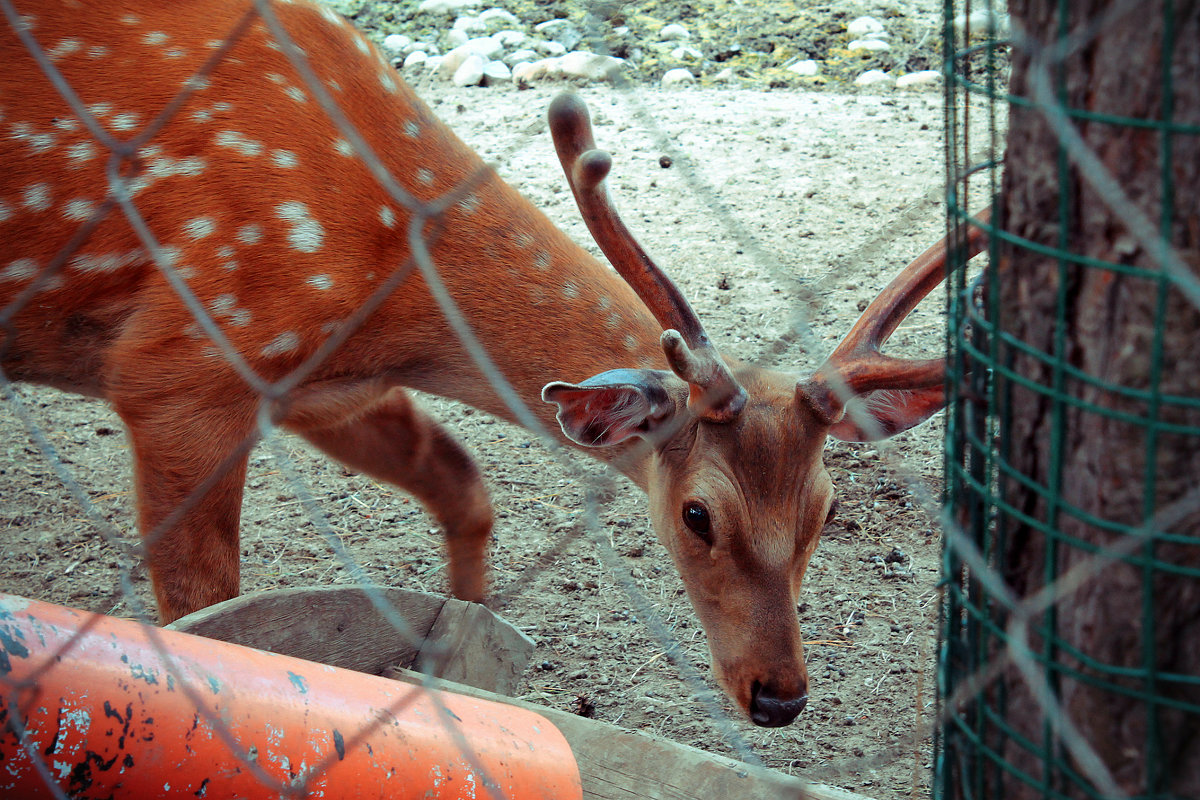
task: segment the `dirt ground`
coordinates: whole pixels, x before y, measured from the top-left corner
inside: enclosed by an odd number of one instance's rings
[[[881,799],[928,795],[933,744],[925,732],[937,695],[934,662],[940,536],[915,495],[938,496],[941,465],[940,419],[885,443],[864,445],[829,444],[826,453],[840,505],[810,566],[799,608],[810,672],[810,705],[794,725],[762,730],[741,719],[709,675],[706,642],[668,557],[653,535],[642,494],[627,483],[600,507],[600,542],[586,537],[584,487],[531,434],[449,401],[425,397],[426,405],[467,443],[487,477],[498,514],[492,556],[493,608],[537,642],[520,697],[725,754],[759,759],[768,766]],[[617,90],[603,85],[578,89],[591,106],[599,143],[616,157],[610,187],[631,228],[679,283],[723,352],[802,373],[814,367],[897,269],[942,235],[942,92],[856,91],[822,82],[800,86],[772,71],[798,53],[772,43],[773,62],[754,66],[753,89]],[[243,591],[349,582],[350,568],[335,557],[300,496],[310,492],[354,562],[378,583],[434,592],[447,590],[439,532],[420,506],[394,488],[352,473],[282,434],[277,452],[261,444],[252,455],[242,517]],[[120,586],[122,555],[97,532],[9,401],[0,403],[0,590],[114,615],[134,616],[136,603]],[[544,118],[546,106],[562,87],[461,89],[422,78],[416,86],[441,117],[576,240],[590,243],[554,156]],[[129,459],[120,421],[103,403],[23,385],[14,391],[81,490],[128,542],[136,541]],[[928,356],[942,353],[941,296],[936,292],[892,338],[891,352]],[[645,606],[681,647],[692,670],[681,670],[645,622]],[[722,712],[715,718],[686,673],[698,671]],[[131,580],[138,602],[150,603],[149,579],[136,567]],[[912,46],[891,67],[913,69],[929,66]],[[690,10],[698,29],[721,31],[720,18]],[[665,2],[648,7],[666,21],[689,20]],[[841,21],[873,9],[841,2],[834,11]],[[793,29],[807,18],[769,12]],[[302,488],[284,474],[294,469]]]

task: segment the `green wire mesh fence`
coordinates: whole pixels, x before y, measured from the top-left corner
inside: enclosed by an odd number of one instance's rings
[[[936,765],[935,794],[944,798],[1200,798],[1200,280],[1200,5],[1194,2],[1153,3],[1029,0],[1004,7],[947,1],[946,10],[948,225],[963,240],[969,224],[985,227],[991,239],[987,266],[959,270],[948,286],[950,373],[946,471],[947,519],[940,666],[943,725]]]

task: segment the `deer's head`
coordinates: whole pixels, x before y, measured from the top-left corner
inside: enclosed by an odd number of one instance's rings
[[[781,726],[791,723],[807,703],[807,677],[796,605],[802,577],[833,506],[833,488],[821,456],[828,436],[857,442],[883,438],[918,424],[943,406],[944,363],[940,359],[912,361],[883,356],[878,350],[903,319],[942,278],[946,249],[939,243],[917,259],[882,292],[824,364],[808,378],[726,361],[710,342],[694,312],[671,281],[639,247],[611,207],[603,182],[612,161],[594,147],[586,109],[575,97],[562,96],[551,106],[550,117],[555,143],[582,214],[602,250],[665,327],[661,342],[670,370],[620,369],[602,373],[577,384],[554,382],[544,387],[543,398],[558,405],[558,420],[566,437],[586,447],[611,447],[641,438],[646,448],[645,480],[655,531],[677,565],[691,601],[707,633],[716,676],[727,691],[758,726]]]

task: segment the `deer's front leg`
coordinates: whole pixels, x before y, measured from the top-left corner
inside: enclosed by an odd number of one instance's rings
[[[415,404],[402,388],[380,389],[370,385],[307,388],[291,400],[284,425],[351,468],[396,485],[416,496],[444,527],[448,552],[451,591],[460,599],[481,603],[485,596],[486,550],[493,523],[490,499],[473,459],[451,434]]]

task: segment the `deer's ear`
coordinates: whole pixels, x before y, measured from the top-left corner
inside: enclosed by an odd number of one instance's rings
[[[928,418],[946,405],[945,391],[942,385],[913,390],[878,390],[853,398],[846,406],[845,413],[840,420],[831,426],[828,435],[843,441],[862,442],[884,439],[915,426]]]
[[[578,384],[555,382],[547,384],[542,391],[543,401],[558,404],[557,419],[565,436],[578,444],[595,447],[615,445],[634,437],[652,438],[655,432],[671,421],[686,401],[687,386],[670,372],[658,370],[619,369],[601,373]]]

